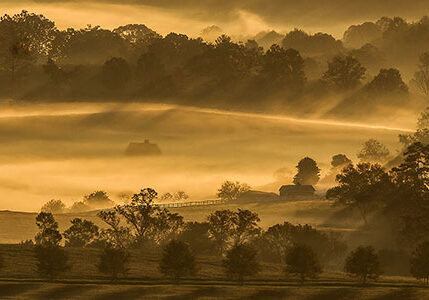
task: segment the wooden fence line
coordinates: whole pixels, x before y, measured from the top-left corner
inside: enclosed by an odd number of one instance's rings
[[[226,203],[226,201],[224,200],[206,200],[202,201],[183,202],[173,203],[157,203],[153,205],[162,208],[176,208],[185,207],[200,206],[217,205]]]

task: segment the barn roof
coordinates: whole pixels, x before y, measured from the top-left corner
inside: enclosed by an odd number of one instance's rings
[[[297,184],[299,185],[284,185],[280,187],[279,191],[282,193],[286,192],[299,193],[312,193],[316,191],[312,185],[301,185]]]

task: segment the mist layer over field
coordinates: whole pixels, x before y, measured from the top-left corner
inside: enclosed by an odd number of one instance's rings
[[[195,200],[213,198],[219,185],[226,179],[245,182],[256,188],[275,192],[281,183],[290,183],[297,161],[306,155],[315,159],[325,174],[328,170],[332,155],[343,153],[356,161],[356,154],[364,141],[370,138],[375,138],[386,144],[393,154],[399,147],[397,135],[411,127],[415,116],[409,116],[409,122],[395,123],[395,128],[385,127],[382,119],[379,124],[357,124],[322,120],[298,119],[293,117],[239,113],[188,107],[144,104],[134,105],[76,103],[72,104],[3,105],[0,114],[0,209],[32,211],[38,210],[43,203],[51,199],[60,199],[69,204],[82,199],[83,195],[99,189],[106,190],[116,202],[121,193],[133,193],[144,187],[152,187],[161,193],[184,190]],[[163,155],[156,157],[127,157],[123,153],[130,142],[137,142],[149,139],[161,148]],[[282,176],[272,174],[283,167]]]

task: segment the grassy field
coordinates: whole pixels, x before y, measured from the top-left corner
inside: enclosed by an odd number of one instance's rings
[[[218,205],[175,208],[170,210],[178,213],[184,217],[186,221],[204,221],[211,212],[220,209],[230,209],[234,210],[238,208],[248,209],[257,212],[261,220],[260,225],[264,228],[287,221],[296,224],[310,224],[321,229],[333,229],[347,232],[354,227],[354,219],[346,218],[336,218],[330,221],[330,217],[337,213],[341,208],[332,206],[332,202],[324,200],[311,200],[309,201],[283,202],[272,201],[268,202],[244,203],[234,203]],[[35,220],[37,213],[26,213],[20,212],[0,211],[0,243],[18,243],[21,241],[34,238],[37,231]],[[71,214],[59,214],[54,216],[59,223],[61,232],[70,226],[70,219],[77,217],[88,219],[100,226],[105,226],[96,215],[93,211],[92,213]]]
[[[241,286],[226,278],[221,265],[221,258],[214,256],[197,256],[198,274],[194,277],[183,279],[179,285],[175,284],[164,278],[158,269],[159,254],[150,250],[131,250],[130,270],[127,277],[114,282],[99,273],[96,267],[100,250],[96,249],[66,249],[70,259],[71,269],[53,282],[47,282],[37,274],[35,267],[35,261],[32,247],[17,245],[0,245],[0,250],[5,262],[4,267],[0,269],[0,299],[210,299],[215,298],[238,299],[387,299],[429,299],[429,289],[425,289],[419,282],[410,277],[383,276],[376,282],[371,283],[366,287],[359,286],[356,282],[342,273],[327,270],[316,280],[302,283],[293,278],[283,274],[281,265],[277,264],[261,263],[261,273],[254,277],[249,277],[245,285]]]
[[[407,286],[378,286],[362,287],[350,285],[338,286],[325,286],[306,284],[296,284],[292,286],[269,286],[260,283],[242,286],[214,283],[210,285],[185,283],[180,285],[166,284],[123,284],[119,283],[113,284],[87,283],[51,283],[29,282],[0,282],[0,295],[1,299],[88,299],[104,299],[108,300],[131,299],[230,299],[295,299],[318,300],[352,300],[356,299],[385,300],[400,300],[429,299],[429,290],[423,287]]]

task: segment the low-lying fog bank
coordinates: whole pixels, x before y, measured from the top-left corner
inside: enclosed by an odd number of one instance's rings
[[[184,190],[195,200],[213,198],[217,189],[224,180],[239,180],[256,188],[262,186],[275,191],[277,185],[290,183],[298,160],[306,156],[314,158],[324,174],[329,171],[331,156],[342,152],[356,162],[356,154],[367,139],[375,138],[388,146],[392,154],[399,149],[398,134],[413,128],[415,116],[401,116],[401,121],[388,128],[386,118],[381,118],[378,124],[336,122],[331,120],[303,119],[295,117],[241,113],[167,105],[141,104],[93,104],[78,103],[72,104],[0,105],[0,209],[35,211],[49,199],[60,199],[69,204],[81,199],[83,195],[99,189],[107,191],[115,201],[119,201],[119,194],[135,192],[144,187],[152,187],[161,193]],[[144,157],[127,157],[124,152],[130,142],[142,142],[147,139],[159,145],[162,156]],[[281,178],[273,175],[278,169],[283,169]],[[275,181],[279,184],[268,185]]]

